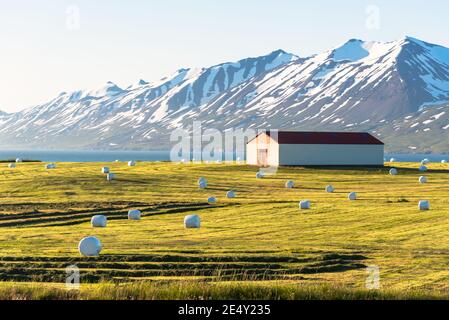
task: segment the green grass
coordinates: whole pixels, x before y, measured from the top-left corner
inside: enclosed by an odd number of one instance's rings
[[[136,290],[134,298],[199,298],[202,292],[209,298],[236,297],[237,292],[247,292],[246,298],[265,298],[250,292],[260,292],[275,299],[316,298],[382,298],[445,297],[449,287],[449,165],[431,164],[428,174],[429,184],[418,184],[418,164],[397,164],[399,176],[389,176],[387,168],[281,168],[276,175],[259,180],[254,178],[257,168],[232,164],[202,164],[140,163],[135,167],[127,167],[125,163],[60,163],[56,170],[45,170],[43,164],[21,162],[16,169],[0,168],[0,280],[5,281],[0,287],[0,297],[7,297],[9,292],[24,290],[26,298],[51,297],[51,292],[60,297],[57,285],[65,281],[65,267],[75,263],[81,270],[81,278],[86,287],[72,298],[122,298],[106,293],[105,286],[121,286],[125,292]],[[78,255],[77,246],[80,239],[90,235],[98,236],[105,247],[98,258],[85,258]],[[365,290],[366,266],[379,266],[382,290],[377,293]],[[183,217],[191,213],[199,214],[203,222],[200,230],[183,229]],[[108,228],[92,229],[89,222],[93,214],[108,215]],[[144,213],[142,221],[127,221],[127,211],[132,208],[141,209]],[[100,170],[106,164],[117,176],[117,180],[108,183]],[[297,203],[305,198],[312,201],[312,210],[300,211]],[[430,200],[432,210],[424,212],[418,210],[418,200]],[[209,188],[201,191],[195,183],[200,176],[207,177]],[[296,180],[296,189],[284,189],[285,180]],[[347,194],[352,191],[358,192],[358,201],[347,201]],[[231,189],[236,191],[237,199],[225,199],[225,193]],[[327,184],[333,184],[337,191],[330,195],[323,190]],[[208,196],[216,196],[219,201],[217,205],[207,205]],[[36,286],[46,292],[33,294]],[[161,296],[155,295],[153,291],[166,292]],[[41,287],[30,283],[46,283]],[[183,291],[178,286],[189,288]]]

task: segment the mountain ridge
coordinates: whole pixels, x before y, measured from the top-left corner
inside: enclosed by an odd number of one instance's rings
[[[392,141],[389,135],[395,135],[399,132],[409,132],[397,122],[407,116],[420,118],[426,109],[439,108],[449,101],[449,49],[410,37],[405,37],[395,41],[381,42],[351,39],[343,44],[318,54],[303,58],[279,49],[264,56],[242,59],[236,62],[227,62],[207,68],[191,68],[179,69],[171,75],[153,83],[142,80],[124,89],[110,82],[95,89],[63,93],[44,104],[0,118],[0,145],[6,146],[14,144],[26,147],[32,147],[40,144],[52,148],[67,147],[89,149],[166,149],[169,145],[168,137],[174,128],[191,128],[193,121],[200,120],[206,125],[222,130],[229,128],[273,128],[295,130],[367,130],[387,140],[395,151],[410,151],[401,138]],[[429,151],[429,142],[434,140],[440,151],[449,150],[449,145],[438,143],[438,136],[429,139],[433,131],[447,136],[446,124],[438,130],[430,128],[426,133],[425,144],[417,144],[415,151]],[[402,129],[395,132],[387,129],[384,124],[393,122]],[[438,119],[445,122],[446,113]]]

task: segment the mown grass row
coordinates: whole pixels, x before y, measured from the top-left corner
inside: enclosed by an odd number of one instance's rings
[[[0,283],[0,299],[13,300],[140,300],[388,300],[449,299],[449,294],[445,292],[438,292],[426,290],[371,290],[347,287],[340,285],[302,283],[298,284],[277,281],[255,282],[248,281],[240,282],[220,282],[216,283],[199,281],[145,282],[138,282],[120,284],[106,283],[91,285],[83,285],[77,290],[69,290],[62,285],[42,284],[36,284]]]

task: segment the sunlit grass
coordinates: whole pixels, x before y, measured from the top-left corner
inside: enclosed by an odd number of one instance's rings
[[[428,184],[418,184],[418,164],[407,163],[395,164],[399,171],[399,176],[390,176],[387,168],[346,169],[326,168],[281,168],[275,176],[255,180],[257,168],[232,164],[212,165],[198,164],[140,163],[135,167],[129,167],[124,163],[93,164],[89,163],[59,163],[56,170],[45,170],[43,163],[20,163],[16,169],[8,169],[5,164],[0,170],[0,219],[0,274],[2,280],[37,281],[60,281],[65,278],[65,266],[72,262],[80,264],[82,279],[93,282],[141,280],[181,284],[195,277],[206,281],[198,290],[209,290],[218,281],[239,286],[234,280],[245,278],[245,285],[260,285],[260,281],[276,279],[296,288],[298,283],[314,288],[320,286],[352,290],[364,290],[367,265],[376,265],[380,267],[381,286],[386,294],[403,291],[442,296],[449,288],[449,165],[429,164]],[[89,235],[99,236],[104,246],[100,258],[92,260],[81,258],[76,248],[80,239]],[[111,218],[106,229],[92,229],[88,221],[91,214],[89,210],[112,210],[103,212]],[[183,217],[190,213],[200,214],[203,228],[197,230],[186,230],[183,226]],[[128,207],[145,210],[142,221],[125,220]],[[106,164],[117,176],[117,180],[108,183],[100,170]],[[201,191],[195,183],[200,176],[207,177],[209,188]],[[431,211],[418,211],[418,200],[430,200]],[[311,210],[299,211],[298,202],[306,199],[312,202]],[[205,203],[209,195],[219,199],[218,206],[210,206]],[[284,182],[289,179],[296,181],[296,189],[284,189]],[[347,201],[347,194],[352,191],[358,192],[358,201]],[[5,215],[30,213],[22,219],[11,220]],[[237,199],[225,199],[225,193],[231,189],[236,191]],[[326,193],[324,189],[327,184],[335,185],[335,194]],[[59,221],[48,215],[60,212]],[[155,208],[164,203],[168,208]],[[263,284],[269,289],[274,283]],[[9,278],[13,274],[19,275],[16,279]],[[51,225],[63,222],[69,225]],[[33,215],[43,215],[33,220]]]

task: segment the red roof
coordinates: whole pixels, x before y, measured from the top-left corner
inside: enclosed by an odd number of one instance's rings
[[[276,137],[276,132],[265,131],[265,133],[281,144],[344,144],[367,145],[383,145],[384,143],[368,133],[364,132],[310,132],[288,131],[278,131]],[[254,140],[257,136],[264,133],[262,132],[252,139],[250,141]]]

